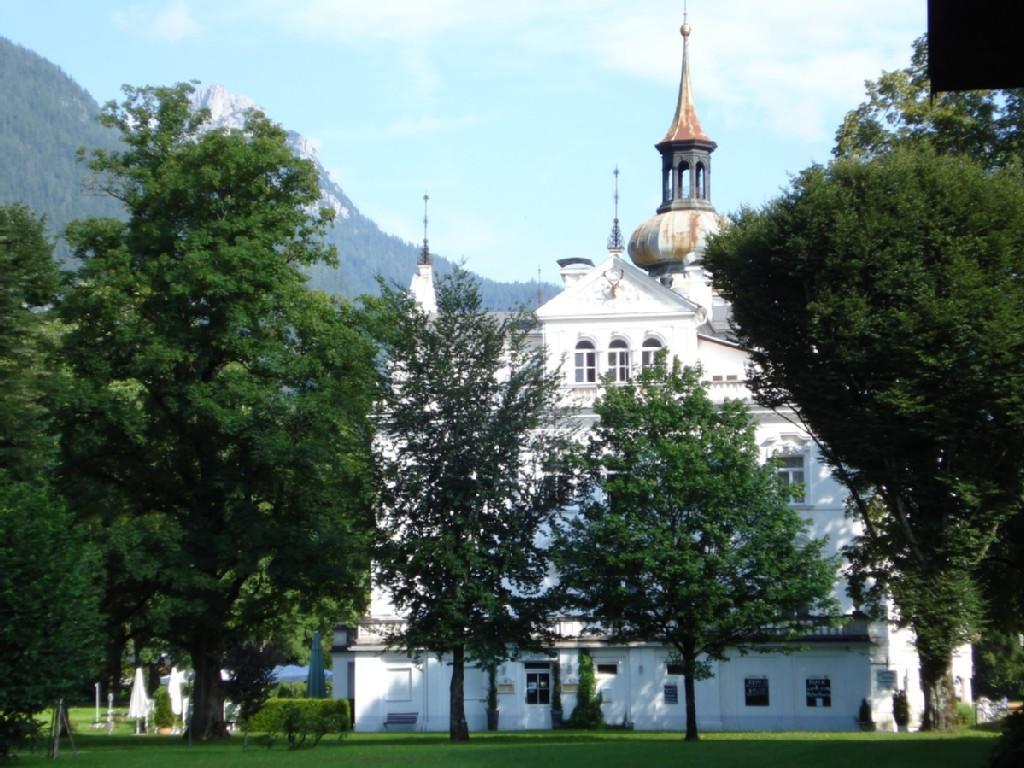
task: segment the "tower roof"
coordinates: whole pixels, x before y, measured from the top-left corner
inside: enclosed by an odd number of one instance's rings
[[[688,56],[688,39],[692,28],[685,20],[680,29],[683,40],[683,49],[682,68],[677,106],[673,121],[661,142],[694,141],[710,142],[708,135],[703,131],[696,111],[690,79]]]

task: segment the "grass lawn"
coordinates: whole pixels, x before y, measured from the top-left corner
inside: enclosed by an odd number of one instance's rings
[[[326,738],[317,748],[291,752],[280,746],[270,750],[254,744],[243,753],[240,736],[221,744],[187,746],[177,737],[110,735],[80,729],[76,734],[77,759],[64,738],[59,760],[77,768],[172,768],[229,768],[243,766],[282,768],[324,766],[387,768],[391,766],[469,766],[485,768],[588,768],[642,766],[646,768],[661,766],[704,768],[786,768],[808,766],[827,768],[907,768],[915,765],[930,768],[980,768],[995,743],[994,733],[968,729],[945,735],[922,734],[708,733],[696,744],[684,744],[679,733],[667,733],[542,731],[473,734],[470,744],[450,745],[445,734],[351,734],[346,739]],[[16,762],[20,766],[53,765],[42,753],[23,753]]]

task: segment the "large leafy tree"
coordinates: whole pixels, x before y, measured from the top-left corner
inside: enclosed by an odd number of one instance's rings
[[[909,145],[927,147],[939,154],[966,154],[988,167],[999,167],[1022,162],[1024,156],[1024,90],[947,92],[932,95],[927,72],[927,38],[923,36],[914,42],[911,63],[905,68],[883,73],[878,79],[866,82],[867,100],[847,114],[836,133],[835,157],[869,159]]]
[[[44,221],[22,206],[0,206],[0,680],[0,762],[25,742],[40,727],[35,715],[74,689],[91,670],[97,636],[97,594],[92,582],[94,559],[50,483],[56,457],[51,405],[60,379],[53,353],[54,327],[47,311],[58,283],[51,245],[44,236]]]
[[[760,464],[752,417],[742,401],[727,401],[719,407],[710,401],[700,380],[700,369],[682,368],[677,360],[669,370],[658,368],[644,374],[638,382],[607,389],[594,408],[600,420],[593,430],[585,466],[589,482],[579,515],[568,518],[561,528],[556,560],[568,602],[600,621],[614,640],[660,641],[674,649],[683,665],[687,740],[698,739],[694,682],[712,675],[711,660],[726,660],[730,651],[759,650],[758,642],[776,644],[818,624],[835,612],[831,595],[836,575],[836,562],[822,557],[824,541],[806,538],[806,523],[791,506],[772,466]]]
[[[391,640],[416,655],[426,652],[451,655],[450,736],[455,742],[469,739],[464,710],[464,665],[468,657],[487,665],[527,647],[539,647],[547,623],[541,593],[549,568],[541,540],[551,517],[564,500],[566,485],[555,480],[568,436],[559,432],[558,379],[546,371],[543,349],[529,342],[526,315],[497,316],[483,310],[477,284],[462,270],[439,280],[436,315],[426,315],[402,293],[386,292],[384,302],[392,308],[393,324],[384,343],[388,382],[380,407],[377,459],[379,471],[379,581],[406,622],[403,630]]]
[[[1020,505],[1024,460],[1024,179],[1016,168],[990,171],[964,156],[936,154],[930,147],[903,147],[868,161],[842,160],[798,174],[789,191],[759,211],[742,210],[732,228],[709,244],[707,262],[722,293],[732,302],[739,339],[753,350],[751,385],[759,402],[775,407],[791,405],[821,440],[824,454],[852,492],[851,504],[865,531],[850,552],[859,575],[852,585],[863,599],[890,591],[899,609],[899,621],[915,629],[925,696],[924,727],[944,727],[950,723],[952,700],[947,671],[952,650],[971,636],[983,608],[974,574],[1005,521]]]
[[[867,100],[847,114],[836,135],[835,156],[842,158],[870,159],[902,147],[929,148],[940,154],[964,154],[990,169],[1024,163],[1024,89],[932,93],[927,75],[927,38],[922,36],[914,44],[909,67],[882,74],[877,80],[867,82]],[[980,573],[989,600],[987,621],[1008,631],[1020,632],[1024,627],[1024,508],[1003,527]]]
[[[348,308],[308,289],[300,268],[335,256],[319,239],[329,216],[314,211],[319,196],[315,169],[289,152],[283,130],[254,111],[241,131],[204,130],[205,113],[190,111],[190,85],[169,88],[127,88],[124,103],[106,105],[101,121],[121,131],[124,150],[94,152],[90,161],[98,186],[122,201],[128,220],[92,219],[73,223],[67,236],[81,265],[72,276],[58,310],[68,327],[63,355],[78,381],[63,415],[63,482],[77,514],[106,543],[107,607],[116,611],[120,597],[159,618],[163,637],[191,655],[196,678],[192,732],[198,739],[223,735],[221,669],[224,651],[259,632],[280,613],[327,599],[358,605],[364,598],[371,516],[366,489],[370,431],[367,417],[374,382],[372,346],[353,326]]]

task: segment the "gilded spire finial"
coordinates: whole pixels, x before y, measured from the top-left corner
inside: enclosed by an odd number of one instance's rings
[[[624,242],[620,227],[618,213],[619,196],[618,185],[618,178],[620,172],[616,164],[613,174],[615,179],[614,186],[614,218],[611,232],[607,242],[608,251],[614,254],[621,254],[624,249]]]
[[[697,116],[690,80],[690,73],[688,44],[691,28],[688,22],[686,7],[684,2],[684,20],[680,30],[683,40],[683,47],[682,68],[677,108],[671,125],[662,141],[685,141],[689,140],[710,141],[709,137],[704,133]]]
[[[424,229],[423,242],[418,263],[421,265],[427,265],[431,264],[427,233],[428,222],[427,207],[429,196],[426,192],[423,196],[424,206],[424,216],[423,221]]]

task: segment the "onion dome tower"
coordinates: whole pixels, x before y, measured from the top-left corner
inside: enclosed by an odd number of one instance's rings
[[[673,120],[663,139],[655,146],[662,158],[661,203],[655,215],[642,224],[633,232],[628,245],[629,256],[636,265],[704,305],[706,297],[690,294],[707,292],[694,281],[699,276],[693,268],[699,265],[706,235],[719,231],[722,223],[710,200],[711,155],[717,146],[704,131],[697,116],[690,79],[688,45],[691,28],[684,15],[684,22],[680,30],[683,38],[682,69],[677,106]],[[679,284],[673,276],[685,273],[687,286]]]

